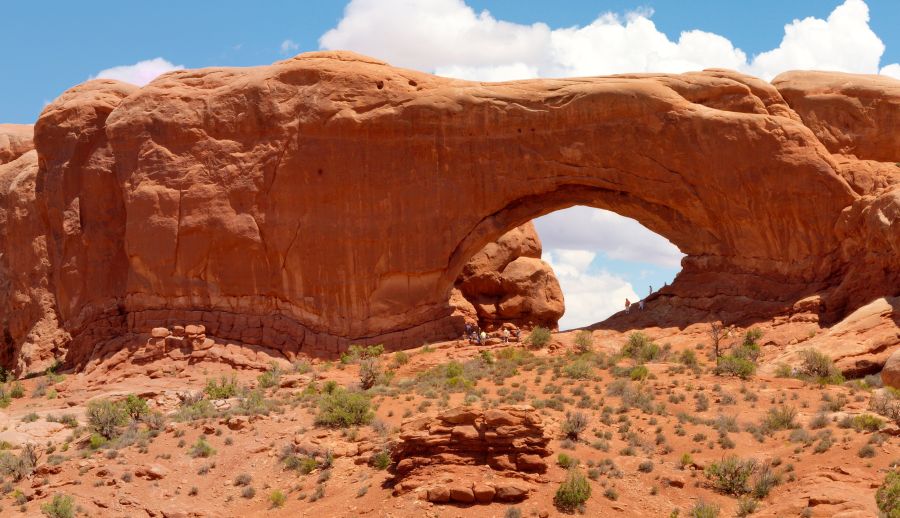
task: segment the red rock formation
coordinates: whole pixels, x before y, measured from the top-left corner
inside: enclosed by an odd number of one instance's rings
[[[636,219],[687,253],[676,281],[650,300],[640,323],[675,325],[713,318],[739,323],[792,313],[796,302],[818,296],[818,319],[826,326],[876,298],[900,293],[900,172],[893,128],[898,95],[894,80],[854,75],[853,86],[820,93],[822,84],[845,81],[847,76],[782,75],[774,84],[728,71],[489,83],[459,81],[396,68],[353,53],[309,53],[266,67],[175,71],[140,89],[114,81],[94,80],[69,90],[45,109],[34,129],[39,164],[33,207],[46,242],[47,293],[53,298],[61,334],[71,333],[68,362],[80,364],[105,337],[175,324],[203,324],[211,336],[276,347],[287,353],[334,354],[352,342],[383,342],[396,348],[459,335],[463,318],[448,302],[455,282],[472,256],[508,231],[540,215],[575,204],[605,208]],[[866,118],[845,117],[859,104]]]
[[[394,463],[395,483],[400,491],[426,488],[428,500],[435,502],[487,503],[495,499],[509,501],[519,500],[527,496],[528,486],[522,483],[514,484],[492,482],[493,472],[511,472],[510,475],[547,472],[547,465],[543,458],[551,454],[548,448],[550,437],[545,432],[541,418],[531,406],[506,406],[486,411],[465,407],[445,411],[436,417],[424,417],[405,422],[401,428],[400,440],[390,452]],[[435,476],[451,472],[455,474],[453,483],[443,484]]]
[[[33,128],[31,125],[9,124],[0,124],[0,165],[10,162],[14,160],[34,148],[33,141]]]
[[[531,328],[538,325],[555,329],[564,311],[563,294],[550,265],[540,260],[542,249],[539,238],[533,224],[529,222],[506,233],[474,255],[464,267],[454,286],[468,302],[465,309],[471,308],[471,317],[482,328],[493,330],[505,323],[511,323],[519,327]]]

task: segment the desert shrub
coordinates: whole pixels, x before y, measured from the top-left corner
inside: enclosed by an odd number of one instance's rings
[[[693,350],[687,349],[681,352],[678,357],[679,362],[686,366],[690,368],[695,368],[699,366],[699,363],[696,354]]]
[[[9,396],[12,398],[23,398],[25,395],[24,386],[18,381],[12,382],[9,392]]]
[[[18,456],[6,451],[0,453],[0,474],[6,477],[10,477],[13,481],[17,482],[31,475],[38,463],[40,456],[37,449],[33,444],[30,443],[23,446]]]
[[[629,378],[635,381],[640,381],[644,380],[649,376],[649,372],[646,366],[642,365],[638,365],[633,367],[629,373]]]
[[[789,430],[797,427],[796,419],[797,411],[795,407],[784,405],[780,405],[776,407],[769,408],[763,420],[763,427],[766,431]]]
[[[638,466],[638,470],[644,473],[649,473],[653,471],[654,467],[654,465],[652,461],[649,460],[641,462]]]
[[[381,356],[384,352],[384,347],[381,343],[376,345],[367,346],[355,345],[350,345],[347,351],[341,355],[340,361],[345,364],[356,363],[366,359],[372,359]]]
[[[568,469],[576,466],[579,464],[579,460],[565,453],[559,453],[557,459],[557,464],[564,469]]]
[[[562,431],[566,437],[572,440],[578,440],[580,435],[586,428],[588,424],[588,419],[586,415],[581,412],[567,412],[566,417],[562,425]]]
[[[149,414],[150,410],[146,400],[133,394],[129,394],[123,402],[123,411],[132,421],[137,422],[142,420]]]
[[[585,359],[577,359],[563,367],[563,373],[568,377],[574,379],[589,379],[593,370],[591,364]]]
[[[252,479],[251,474],[243,473],[236,476],[234,480],[233,485],[238,486],[247,486],[251,483]]]
[[[276,488],[269,496],[269,501],[272,507],[275,508],[281,507],[285,504],[287,496],[280,490]]]
[[[587,330],[582,330],[577,333],[575,337],[575,342],[576,350],[580,353],[591,352],[593,344],[592,333]]]
[[[205,438],[201,436],[197,440],[192,446],[189,452],[191,457],[196,457],[207,458],[215,454],[216,450],[207,442]]]
[[[122,404],[106,399],[102,399],[89,402],[86,409],[88,425],[95,432],[107,439],[112,439],[118,436],[120,429],[127,421],[128,417]]]
[[[756,499],[744,497],[744,498],[739,499],[738,503],[737,516],[740,518],[748,516],[756,512],[759,506],[759,503]]]
[[[716,505],[712,503],[707,503],[701,500],[696,503],[689,511],[689,518],[718,518],[721,509]]]
[[[900,422],[900,398],[894,390],[888,389],[873,394],[869,403],[868,408],[876,413],[896,422]]]
[[[807,349],[801,352],[801,364],[798,370],[799,377],[817,382],[823,384],[840,384],[844,382],[844,378],[830,357],[822,353],[812,349]]]
[[[641,332],[634,332],[630,334],[626,343],[621,350],[621,354],[634,359],[640,363],[651,361],[657,359],[660,355],[660,347],[652,341],[647,335]]]
[[[179,421],[192,421],[212,417],[218,413],[214,405],[208,399],[186,398],[181,404],[175,415],[175,419]]]
[[[754,474],[751,491],[754,497],[758,499],[765,499],[773,488],[780,483],[780,478],[774,470],[772,469],[770,464],[765,464]]]
[[[900,518],[900,471],[895,470],[887,474],[884,481],[876,492],[875,498],[878,509],[888,518]]]
[[[393,354],[393,364],[397,367],[407,364],[409,361],[409,354],[403,351],[399,351]]]
[[[794,373],[793,368],[789,365],[785,363],[779,363],[776,368],[775,372],[775,376],[779,378],[788,378],[793,377]]]
[[[504,518],[522,518],[522,514],[521,510],[516,507],[509,507],[504,514]]]
[[[281,375],[283,374],[281,367],[276,362],[272,362],[268,370],[257,377],[259,387],[264,389],[277,386],[280,382]]]
[[[719,358],[718,364],[716,367],[716,374],[735,376],[745,380],[755,374],[756,366],[751,360],[733,355],[726,355]]]
[[[46,503],[41,506],[42,513],[51,518],[71,518],[75,516],[74,500],[71,496],[59,494],[56,494],[50,502]]]
[[[544,327],[538,326],[534,328],[526,339],[526,343],[534,347],[542,347],[548,343],[551,338],[551,334],[550,330]]]
[[[338,388],[330,393],[323,394],[319,401],[319,411],[315,420],[316,424],[323,426],[335,428],[345,428],[358,425],[367,424],[375,417],[370,408],[370,401],[366,394],[350,392],[342,388]]]
[[[214,379],[208,379],[204,391],[210,399],[214,400],[231,398],[237,395],[238,391],[238,383],[235,375],[233,374],[229,377],[222,375],[218,381]]]
[[[873,432],[880,430],[884,424],[883,420],[871,414],[859,414],[861,415],[854,416],[852,420],[852,426],[855,430]]]
[[[378,383],[381,373],[377,358],[367,358],[360,361],[360,384],[363,390],[368,390]]]
[[[251,486],[247,486],[243,490],[242,489],[241,496],[246,499],[250,499],[254,498],[256,494],[256,490],[252,487]]]
[[[569,469],[565,479],[561,484],[555,495],[554,502],[557,507],[564,511],[572,511],[580,508],[587,501],[591,494],[591,486],[586,476],[577,468],[573,468]]]
[[[371,462],[374,467],[379,470],[383,470],[388,468],[391,464],[391,460],[390,456],[388,452],[384,450],[375,453],[372,457]]]
[[[749,482],[751,477],[757,468],[757,463],[754,459],[743,460],[735,456],[731,456],[723,459],[719,462],[712,463],[705,469],[705,474],[717,490],[723,493],[738,496],[748,493],[750,490]]]

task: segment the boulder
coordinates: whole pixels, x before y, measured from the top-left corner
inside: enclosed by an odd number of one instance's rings
[[[881,378],[885,386],[887,386],[900,389],[900,348],[897,348],[889,355],[881,372]]]

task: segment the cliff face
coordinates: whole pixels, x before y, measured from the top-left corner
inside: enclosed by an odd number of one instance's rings
[[[208,335],[295,352],[332,355],[353,342],[406,347],[459,334],[464,320],[447,301],[471,257],[507,232],[540,215],[575,204],[596,206],[633,218],[672,241],[687,257],[675,282],[650,300],[645,318],[676,325],[711,317],[737,322],[788,314],[811,297],[823,323],[833,322],[876,297],[900,292],[900,155],[893,128],[900,96],[896,81],[874,77],[799,73],[780,76],[773,84],[728,71],[489,83],[453,80],[401,69],[352,53],[309,53],[266,67],[191,70],[168,73],[142,88],[98,79],[72,88],[45,109],[35,127],[36,155],[0,139],[0,155],[18,156],[3,166],[2,178],[33,174],[34,182],[11,182],[0,205],[22,217],[4,220],[3,286],[42,286],[40,293],[17,290],[29,311],[7,310],[7,344],[25,344],[21,329],[48,326],[36,340],[68,351],[67,361],[78,365],[104,337],[175,322],[205,324]],[[45,269],[37,272],[18,266],[34,259]],[[13,245],[15,235],[32,246]]]

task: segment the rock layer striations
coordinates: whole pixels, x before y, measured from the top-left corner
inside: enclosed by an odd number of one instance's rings
[[[464,319],[449,302],[451,291],[471,257],[503,234],[543,214],[578,203],[606,209],[636,219],[687,254],[675,282],[649,301],[648,318],[677,325],[711,317],[737,322],[790,313],[798,301],[815,297],[815,310],[826,325],[881,296],[896,296],[900,290],[900,150],[895,141],[900,82],[878,77],[796,72],[780,76],[771,84],[729,71],[484,83],[455,80],[389,66],[377,60],[346,52],[319,52],[262,67],[171,71],[142,88],[96,79],[72,88],[45,108],[34,129],[35,153],[1,138],[3,278],[7,363],[28,347],[66,352],[69,363],[79,364],[107,337],[178,323],[204,325],[210,335],[295,353],[334,354],[353,342],[384,342],[392,347],[407,347],[459,334]]]

